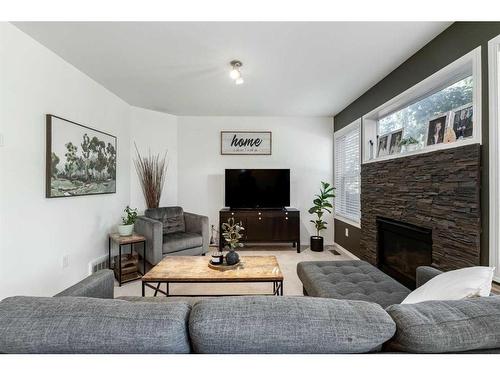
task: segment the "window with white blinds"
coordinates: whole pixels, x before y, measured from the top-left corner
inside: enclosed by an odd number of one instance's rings
[[[359,224],[360,220],[360,123],[360,119],[344,128],[334,134],[334,167],[335,201],[335,215],[339,216]]]

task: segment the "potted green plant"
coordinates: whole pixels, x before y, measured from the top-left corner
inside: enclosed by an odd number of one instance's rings
[[[132,235],[134,227],[134,224],[137,218],[137,209],[132,209],[128,206],[127,206],[124,211],[127,215],[122,217],[122,224],[118,226],[118,231],[121,237],[122,236],[128,236]]]
[[[239,242],[243,236],[240,232],[245,230],[241,222],[235,222],[234,218],[229,218],[227,223],[222,224],[223,233],[222,234],[225,241],[228,252],[225,258],[228,265],[233,265],[239,263],[239,255],[234,250],[240,247],[243,247],[243,244]]]
[[[415,150],[418,143],[418,142],[414,137],[410,136],[411,137],[403,138],[400,142],[401,147],[401,152],[412,151],[414,151]]]
[[[310,220],[315,226],[316,232],[316,236],[310,236],[310,247],[312,251],[323,251],[324,240],[320,233],[322,230],[327,229],[326,223],[323,219],[324,212],[332,213],[333,206],[330,200],[335,197],[333,192],[335,188],[326,182],[321,182],[320,193],[315,195],[315,199],[313,201],[314,206],[309,209],[309,214],[316,214],[316,220]]]

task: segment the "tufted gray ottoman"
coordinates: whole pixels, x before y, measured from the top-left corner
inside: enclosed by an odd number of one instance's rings
[[[358,300],[374,302],[380,305],[384,308],[394,304],[399,304],[410,292],[410,290],[372,265],[364,261],[358,260],[350,261],[318,261],[300,262],[297,266],[297,273],[304,286],[304,294],[315,297],[319,297],[332,298],[346,300]]]

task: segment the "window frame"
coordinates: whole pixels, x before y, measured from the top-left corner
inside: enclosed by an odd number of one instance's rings
[[[451,63],[375,109],[366,114],[362,118],[362,164],[375,162],[425,153],[477,143],[482,144],[481,130],[481,46],[477,48]],[[378,120],[417,102],[468,76],[472,76],[473,82],[473,97],[472,101],[474,126],[472,137],[451,143],[443,143],[431,146],[426,146],[420,149],[397,154],[376,157],[377,147]],[[373,158],[370,159],[370,141],[373,141]]]
[[[336,143],[338,138],[353,130],[353,129],[357,127],[359,132],[359,142],[358,146],[359,162],[359,198],[361,198],[361,166],[362,156],[361,152],[362,138],[362,119],[360,118],[339,130],[334,132],[334,141],[333,164],[334,169],[333,178],[333,183],[335,188],[336,200],[337,196],[337,190],[338,190],[336,178],[336,160],[335,156],[336,152]],[[361,228],[361,202],[359,216],[357,221],[337,213],[336,210],[336,203],[333,211],[333,215],[335,220],[339,220],[345,223],[349,224],[358,228]]]
[[[500,197],[500,186],[498,179],[500,176],[500,132],[498,128],[500,125],[500,108],[499,104],[500,98],[500,35],[488,41],[488,67],[489,89],[489,203],[489,261],[489,265],[496,268],[493,279],[497,282],[500,282],[500,237],[498,230],[500,223],[500,205],[498,204]]]

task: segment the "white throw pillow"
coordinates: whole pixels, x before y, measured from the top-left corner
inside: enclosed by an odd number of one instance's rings
[[[478,267],[480,266],[460,269],[443,273],[436,276],[409,294],[401,303],[404,304],[412,304],[432,300],[459,300],[472,297],[484,297],[490,295],[494,267]]]

